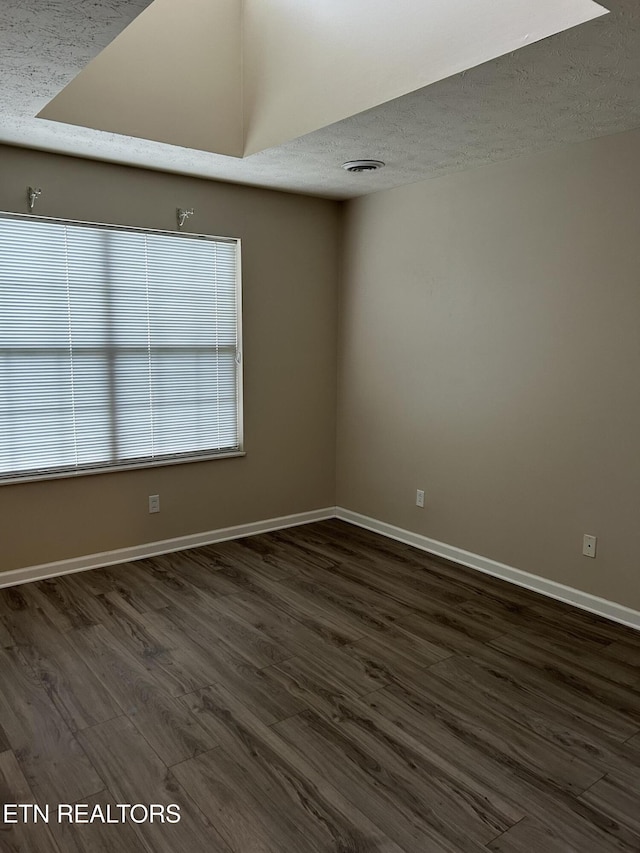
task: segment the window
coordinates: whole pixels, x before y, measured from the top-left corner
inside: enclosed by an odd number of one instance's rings
[[[242,451],[240,339],[239,241],[78,223],[6,214],[0,214],[0,481],[201,459]]]

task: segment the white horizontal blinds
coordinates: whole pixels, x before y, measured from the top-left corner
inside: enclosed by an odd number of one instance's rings
[[[76,226],[67,226],[67,240],[69,263],[68,273],[76,439],[79,466],[121,462],[150,455],[150,430],[151,426],[148,372],[147,319],[148,315],[144,234]]]
[[[25,219],[0,218],[0,477],[93,468],[238,449],[238,390],[236,355],[238,319],[236,243]]]
[[[73,398],[67,286],[65,230],[63,226],[27,221],[19,223],[0,218],[0,472],[7,472],[75,465]]]
[[[150,319],[151,382],[154,452],[161,455],[177,452],[195,452],[208,448],[221,449],[238,447],[236,359],[237,335],[236,246],[228,243],[190,243],[177,237],[151,234],[148,238],[148,268]],[[181,299],[176,301],[175,292],[181,293]],[[217,286],[212,289],[210,281],[217,281]]]

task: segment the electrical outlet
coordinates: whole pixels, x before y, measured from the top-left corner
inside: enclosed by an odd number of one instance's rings
[[[418,489],[416,493],[416,506],[423,508],[424,506],[425,494],[424,490]]]
[[[597,537],[591,535],[585,534],[583,537],[583,547],[582,551],[583,555],[593,558],[597,557],[596,556]]]
[[[160,499],[159,495],[150,495],[148,499],[149,513],[158,513],[160,510]]]

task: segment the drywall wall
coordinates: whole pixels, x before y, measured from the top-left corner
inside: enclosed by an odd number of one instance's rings
[[[347,204],[339,334],[337,505],[640,610],[638,535],[640,520],[640,160],[640,132],[634,131],[515,161],[364,197]],[[584,532],[598,536],[597,559],[580,554]],[[414,506],[417,488],[426,490],[425,509]]]
[[[39,113],[40,118],[237,157],[243,154],[241,4],[236,0],[155,0],[55,97]]]
[[[38,185],[43,191],[36,210],[40,215],[174,230],[176,206],[196,209],[184,230],[242,239],[243,284],[245,457],[0,487],[0,570],[14,569],[334,505],[336,334],[336,297],[339,209],[336,202],[218,183],[0,146],[0,209],[26,213],[26,186]],[[161,495],[161,513],[149,516],[146,497],[156,493]]]

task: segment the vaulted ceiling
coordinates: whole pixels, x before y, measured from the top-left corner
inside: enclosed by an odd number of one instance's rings
[[[208,29],[186,18],[187,0],[104,0],[100,3],[65,0],[4,0],[0,36],[0,141],[210,178],[346,198],[640,126],[640,4],[635,0],[603,0],[599,6],[587,0],[520,0],[520,17],[508,21],[504,10],[519,3],[493,3],[495,17],[465,18],[453,28],[452,8],[479,7],[473,0],[403,1],[407,13],[397,26],[384,13],[397,4],[352,2],[371,12],[361,40],[346,37],[355,23],[339,13],[334,0],[270,0],[283,13],[306,12],[316,42],[302,43],[300,18],[290,15],[299,32],[290,49],[277,26],[270,43],[253,36],[252,61],[241,68],[236,0],[188,0],[208,18]],[[339,167],[344,160],[370,156],[387,162],[383,171],[351,176]],[[327,42],[332,24],[340,25],[327,58],[319,34]],[[226,32],[210,16],[224,10]],[[257,17],[253,28],[264,34],[267,22]],[[263,16],[270,3],[254,0]],[[245,43],[251,29],[242,21]],[[420,13],[410,17],[410,1]]]

